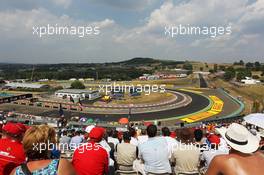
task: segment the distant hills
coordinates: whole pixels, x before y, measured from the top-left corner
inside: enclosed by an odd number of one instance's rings
[[[147,58],[138,57],[134,58],[127,60],[119,62],[118,63],[118,64],[134,66],[139,65],[145,66],[150,65],[154,65],[152,64],[159,65],[172,65],[183,64],[184,62],[185,61],[180,61],[166,60],[162,60],[151,58]]]
[[[91,66],[98,65],[123,65],[132,66],[137,65],[135,66],[142,65],[149,65],[153,64],[160,65],[168,65],[172,64],[173,65],[178,64],[182,64],[185,62],[183,61],[165,60],[156,59],[152,58],[138,57],[136,57],[134,58],[122,61],[116,62],[97,63],[65,63],[47,64],[34,64],[35,65],[72,65],[86,65],[84,66],[91,65]],[[0,66],[15,65],[24,65],[26,68],[27,66],[25,65],[30,65],[32,66],[33,64],[19,63],[8,63],[4,62],[6,63],[0,63]]]
[[[43,79],[51,79],[66,80],[72,78],[94,78],[96,79],[109,78],[113,80],[129,80],[137,78],[143,74],[146,73],[152,74],[156,70],[167,68],[174,68],[185,62],[183,61],[162,60],[151,58],[142,58],[139,57],[117,62],[99,63],[72,63],[50,64],[30,64],[0,63],[0,76],[4,79],[30,79],[34,80]]]
[[[147,64],[160,63],[161,61],[156,59],[150,58],[143,58],[138,57],[134,58],[127,60],[119,62],[117,62],[121,64],[132,65],[136,65]]]

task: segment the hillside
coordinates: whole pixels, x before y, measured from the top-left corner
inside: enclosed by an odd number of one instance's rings
[[[183,64],[184,62],[185,61],[180,61],[166,60],[162,60],[151,58],[147,58],[138,57],[134,58],[127,60],[116,63],[119,64],[131,66],[137,66],[139,65],[144,66],[157,65],[161,65],[163,66],[168,65],[172,65]]]

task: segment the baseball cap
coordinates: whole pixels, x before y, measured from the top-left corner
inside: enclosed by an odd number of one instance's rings
[[[105,132],[105,129],[100,127],[94,127],[91,131],[89,135],[90,139],[94,139],[94,140],[98,141],[102,140],[103,137]]]
[[[19,135],[25,132],[26,131],[26,127],[21,123],[20,124],[16,123],[8,122],[7,124],[2,127],[2,130],[6,132],[7,133],[15,135]]]

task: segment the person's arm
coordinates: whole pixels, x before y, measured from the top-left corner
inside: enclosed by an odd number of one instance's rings
[[[208,169],[206,173],[206,175],[219,175],[217,174],[221,173],[221,168],[220,166],[226,162],[218,156],[215,156],[211,162]]]
[[[72,165],[68,160],[64,159],[60,159],[59,164],[58,171],[58,175],[76,175],[75,171]]]
[[[107,153],[106,152],[105,161],[104,174],[107,175],[109,170],[109,161],[110,161]]]
[[[15,175],[16,168],[14,168],[10,174],[11,175]]]

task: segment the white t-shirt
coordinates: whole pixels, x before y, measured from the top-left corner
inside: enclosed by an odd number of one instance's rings
[[[119,145],[119,140],[117,138],[109,137],[108,138],[108,143],[113,143],[114,145],[114,149],[118,143]]]
[[[160,137],[156,136],[158,137],[149,138],[148,141],[144,143],[139,145],[138,150],[139,148],[139,158],[141,158],[144,162],[144,171],[147,172],[155,173],[159,174],[166,173],[171,173],[171,168],[168,157],[168,149],[166,139],[162,137]]]
[[[110,158],[110,154],[111,148],[107,142],[103,139],[98,143],[107,151],[109,160],[109,166],[114,166],[114,161]]]
[[[163,137],[166,139],[168,147],[169,159],[171,158],[173,151],[174,146],[177,146],[179,143],[177,140],[172,138],[172,137],[167,136]]]
[[[213,158],[218,155],[228,154],[229,153],[225,150],[220,149],[214,150],[216,149],[210,149],[212,150],[207,150],[203,151],[201,155],[200,160],[205,161],[205,167],[207,170]]]
[[[147,141],[148,140],[148,136],[146,135],[142,135],[138,136],[138,144],[141,144]]]
[[[130,144],[137,146],[138,146],[138,139],[133,137],[131,137]]]

